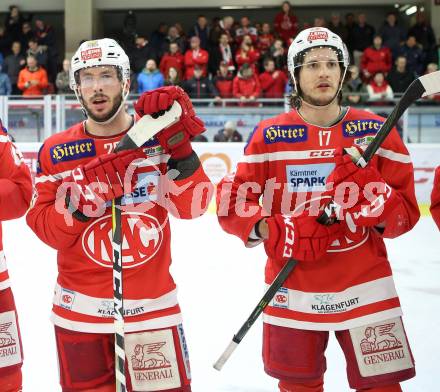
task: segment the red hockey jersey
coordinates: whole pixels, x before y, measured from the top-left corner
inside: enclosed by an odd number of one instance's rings
[[[9,138],[0,121],[0,221],[15,219],[24,215],[29,206],[32,196],[32,182],[29,169],[24,162],[21,154]],[[9,278],[3,249],[2,238],[2,229],[0,224],[0,291],[10,287]]]
[[[414,191],[413,167],[407,150],[394,128],[370,163],[376,166],[386,181],[400,196],[402,202],[388,221],[382,234],[378,230],[359,227],[355,236],[340,238],[334,242],[325,257],[315,262],[300,262],[264,312],[264,321],[271,324],[295,328],[317,330],[342,330],[401,315],[401,311],[383,238],[391,238],[403,234],[412,228],[419,218],[419,214]],[[248,247],[256,244],[248,239],[255,223],[263,217],[279,213],[296,214],[320,199],[328,176],[334,168],[334,152],[337,146],[366,145],[380,128],[384,119],[369,112],[350,108],[342,119],[332,127],[321,127],[306,123],[295,110],[263,121],[254,130],[235,175],[226,176],[218,188],[217,198],[219,221],[224,230],[241,238]],[[281,268],[279,262],[269,259],[266,264],[265,283],[270,285]]]
[[[40,239],[58,251],[58,277],[54,294],[52,318],[56,325],[71,330],[102,333],[113,332],[113,294],[111,233],[112,225],[110,203],[103,215],[83,222],[74,219],[64,211],[64,195],[57,194],[63,178],[67,177],[76,166],[83,164],[97,156],[111,152],[124,134],[108,137],[95,137],[86,132],[82,122],[67,130],[52,136],[45,141],[39,153],[39,169],[36,180],[36,201],[27,216],[27,222]],[[171,238],[168,211],[181,218],[188,219],[201,215],[207,209],[206,191],[211,185],[202,168],[186,179],[168,182],[166,173],[168,157],[155,139],[144,145],[146,159],[135,171],[139,184],[131,194],[123,197],[122,205],[126,208],[122,215],[122,251],[125,328],[127,332],[172,326],[182,322],[176,295],[176,286],[169,272],[171,262],[170,243]]]
[[[436,168],[433,189],[431,195],[431,203],[430,210],[433,218],[439,229],[440,231],[440,166]]]

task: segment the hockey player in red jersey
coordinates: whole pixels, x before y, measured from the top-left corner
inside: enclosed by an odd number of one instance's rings
[[[279,390],[285,392],[320,392],[324,390],[323,378],[326,367],[325,351],[330,331],[334,331],[345,356],[350,387],[358,391],[391,392],[402,391],[398,383],[415,375],[414,363],[401,320],[401,311],[383,238],[393,238],[410,230],[418,220],[419,214],[414,192],[413,167],[407,150],[394,128],[366,169],[353,164],[349,155],[344,155],[342,148],[365,148],[379,129],[384,119],[372,113],[340,105],[340,92],[349,62],[347,50],[339,36],[324,28],[311,28],[299,33],[291,45],[288,54],[289,73],[296,93],[292,96],[293,110],[262,121],[253,132],[235,174],[225,177],[218,187],[217,200],[219,221],[224,230],[237,236],[249,247],[263,243],[268,257],[265,273],[265,283],[270,284],[289,258],[297,259],[299,263],[263,312],[263,359],[266,373],[279,380]],[[342,206],[337,216],[342,220],[330,226],[320,225],[317,220],[320,210],[332,196]]]
[[[32,195],[32,183],[29,170],[21,154],[11,141],[0,119],[0,247],[0,392],[17,392],[22,390],[22,376],[21,369],[23,357],[21,340],[16,309],[10,284],[2,242],[1,221],[19,218],[24,215],[29,206]]]
[[[433,189],[431,195],[431,202],[430,211],[432,215],[434,221],[440,230],[440,167],[439,165],[436,169],[435,173]]]
[[[111,38],[84,42],[74,55],[71,64],[71,85],[87,116],[86,120],[48,138],[39,152],[39,168],[36,180],[36,201],[27,216],[28,224],[41,240],[58,251],[58,275],[53,302],[52,319],[54,323],[60,372],[60,381],[63,391],[115,391],[112,260],[111,229],[111,200],[122,196],[122,249],[127,391],[190,391],[190,369],[176,287],[169,271],[171,260],[168,212],[183,219],[196,218],[206,210],[212,188],[192,147],[189,138],[204,131],[203,122],[196,117],[188,96],[179,87],[167,87],[144,93],[135,105],[136,119],[125,110],[125,100],[129,91],[130,75],[129,59],[121,47]],[[116,145],[138,117],[149,114],[156,118],[175,102],[181,105],[183,113],[177,123],[161,131],[141,148],[134,151],[113,152]]]

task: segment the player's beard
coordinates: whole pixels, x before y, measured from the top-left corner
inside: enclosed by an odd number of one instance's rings
[[[332,103],[337,97],[339,91],[337,91],[333,97],[325,99],[321,98],[315,98],[311,96],[304,93],[302,95],[302,100],[309,104],[313,106],[326,106]]]
[[[94,121],[98,123],[107,121],[112,118],[119,109],[121,104],[122,104],[122,94],[119,94],[113,98],[113,104],[111,109],[107,114],[97,115],[93,114],[88,104],[84,103],[84,107],[87,113],[87,116]],[[93,97],[90,101],[92,101]]]

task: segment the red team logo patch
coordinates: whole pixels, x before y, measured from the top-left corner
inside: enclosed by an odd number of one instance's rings
[[[132,268],[148,262],[158,252],[163,240],[163,234],[161,226],[158,220],[153,216],[141,213],[130,213],[124,212],[122,215],[123,239],[122,244],[122,260],[124,268]],[[102,266],[112,268],[112,226],[111,215],[107,215],[95,221],[85,230],[82,239],[83,250],[93,261]]]
[[[94,59],[103,57],[102,56],[102,49],[100,48],[91,48],[93,49],[88,49],[84,51],[81,52],[81,60],[84,61]]]
[[[276,302],[283,304],[287,302],[287,296],[286,296],[282,294],[277,294],[275,298]]]
[[[328,33],[324,31],[311,31],[308,36],[307,40],[309,41],[320,40],[328,40]]]

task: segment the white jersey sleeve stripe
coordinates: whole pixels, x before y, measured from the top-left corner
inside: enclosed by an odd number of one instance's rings
[[[391,150],[388,150],[380,147],[376,153],[377,155],[387,159],[401,163],[403,163],[407,164],[412,162],[411,157],[407,154],[403,154],[395,152]]]

